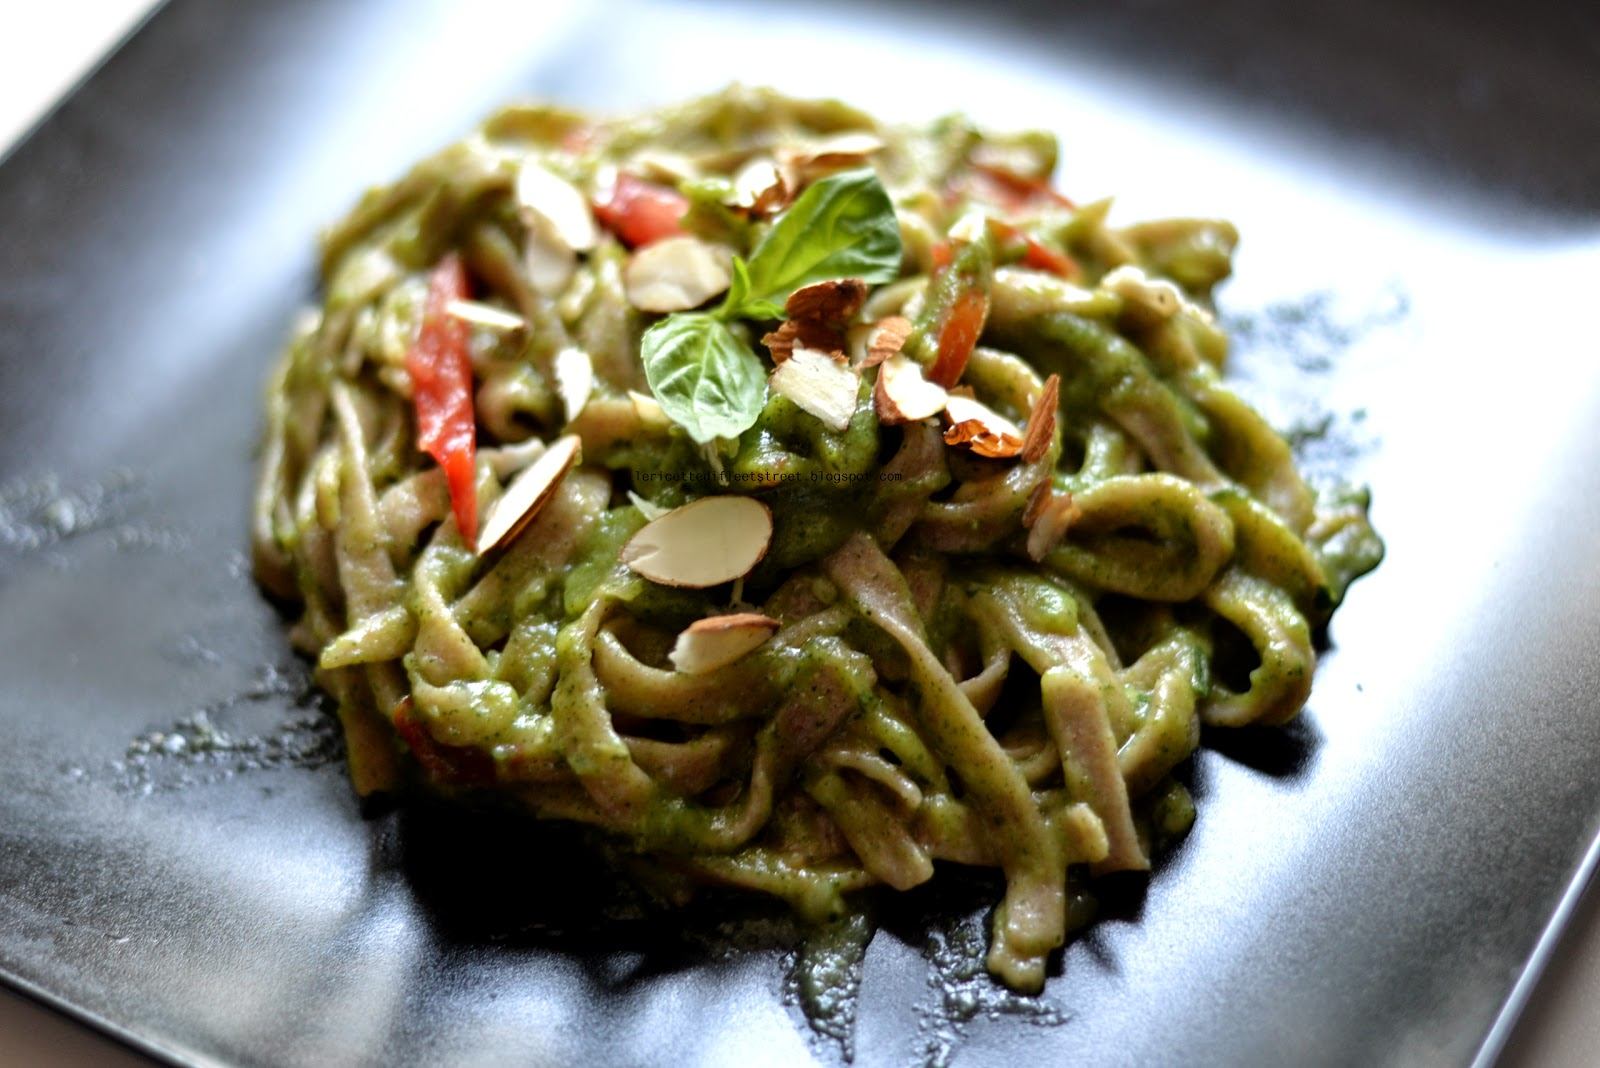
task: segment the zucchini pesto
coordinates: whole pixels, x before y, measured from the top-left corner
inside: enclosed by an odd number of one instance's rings
[[[510,107],[391,186],[370,192],[323,240],[324,301],[303,320],[272,378],[253,530],[255,570],[265,588],[304,607],[292,634],[339,705],[355,788],[364,795],[414,781],[461,799],[506,798],[538,817],[586,824],[622,868],[671,900],[709,883],[765,892],[818,920],[846,913],[852,893],[880,883],[901,891],[930,879],[936,860],[1000,868],[1006,888],[993,917],[989,969],[1014,989],[1040,990],[1048,956],[1091,913],[1094,876],[1149,868],[1151,849],[1188,828],[1194,807],[1174,773],[1209,727],[1286,723],[1308,698],[1314,637],[1353,580],[1381,559],[1362,492],[1308,489],[1284,440],[1219,379],[1228,340],[1210,311],[1211,288],[1229,274],[1234,228],[1208,219],[1108,225],[1108,201],[1078,206],[1051,187],[1057,145],[1048,134],[985,134],[958,117],[904,130],[842,105],[736,89],[640,117],[606,120],[547,106]]]

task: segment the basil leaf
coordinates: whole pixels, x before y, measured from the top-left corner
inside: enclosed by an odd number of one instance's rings
[[[711,313],[724,322],[737,317],[755,319],[782,319],[785,314],[782,306],[770,300],[749,300],[750,280],[748,265],[741,257],[735,255],[732,260],[731,281],[725,300]]]
[[[742,307],[748,296],[750,283],[747,262],[741,257],[735,254],[732,258],[730,284],[724,299],[712,313],[724,321],[734,318]]]
[[[642,363],[652,392],[668,416],[684,428],[696,442],[704,443],[718,437],[735,437],[754,424],[765,402],[766,373],[757,355],[735,337],[724,322],[707,313],[676,313],[658,322],[643,334],[641,346]]]
[[[807,189],[763,237],[748,262],[735,256],[728,296],[713,313],[676,313],[658,322],[643,335],[641,350],[646,377],[662,409],[698,442],[736,437],[755,423],[766,397],[766,373],[760,358],[736,338],[726,324],[732,318],[774,319],[783,317],[782,303],[796,288],[831,279],[857,276],[872,284],[897,277],[901,258],[900,231],[890,198],[872,170],[865,168],[823,178]]]
[[[758,245],[742,271],[736,265],[736,279],[740,300],[724,302],[723,316],[765,318],[795,290],[816,282],[856,276],[870,283],[888,282],[898,276],[902,253],[899,227],[889,195],[870,167],[827,176],[810,186],[778,219]]]

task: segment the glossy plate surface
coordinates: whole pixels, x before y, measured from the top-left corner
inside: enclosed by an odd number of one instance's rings
[[[1064,137],[1063,186],[1081,200],[1117,192],[1120,218],[1199,212],[1236,219],[1245,242],[1222,305],[1240,333],[1238,372],[1275,420],[1302,429],[1308,461],[1371,482],[1390,559],[1352,591],[1300,726],[1279,736],[1227,740],[1195,761],[1200,820],[1142,895],[1070,945],[1042,1001],[1018,1005],[981,980],[951,982],[981,890],[953,889],[893,906],[867,954],[852,1036],[857,1063],[1371,1063],[1468,1060],[1479,1050],[1597,830],[1600,768],[1600,354],[1592,319],[1600,260],[1600,35],[1584,5],[1387,2],[1074,5],[1045,18],[1028,5],[952,8],[482,2],[222,4],[175,0],[0,167],[0,933],[0,970],[14,982],[178,1062],[259,1064],[794,1063],[840,1056],[788,1002],[782,949],[722,950],[696,924],[615,922],[587,903],[605,883],[504,824],[465,829],[438,811],[362,817],[346,785],[332,731],[243,561],[248,488],[264,375],[297,306],[312,294],[312,234],[356,197],[515,95],[626,109],[742,81],[842,97],[895,118],[962,108],[989,125],[1048,125]]]

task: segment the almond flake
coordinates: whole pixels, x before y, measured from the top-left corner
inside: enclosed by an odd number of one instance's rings
[[[852,131],[826,137],[809,144],[780,151],[779,158],[785,170],[795,178],[794,185],[804,184],[833,172],[861,165],[885,147],[883,141],[874,134],[864,131]]]
[[[1045,454],[1053,440],[1057,419],[1060,379],[1058,374],[1051,374],[1046,380],[1030,411],[1025,433],[1022,457],[1025,462],[1034,463]]]
[[[1035,492],[1024,515],[1024,522],[1028,529],[1026,550],[1032,561],[1041,561],[1060,541],[1071,524],[1081,514],[1070,493],[1056,493],[1046,481]]]
[[[880,367],[874,389],[874,403],[880,422],[886,425],[894,425],[930,418],[945,409],[949,396],[943,388],[926,380],[920,365],[908,357],[897,354],[885,360]]]
[[[524,266],[531,285],[540,294],[553,297],[565,290],[577,269],[577,253],[556,234],[552,225],[541,217],[530,217],[523,254]]]
[[[810,145],[812,158],[818,160],[860,162],[884,148],[884,143],[876,134],[866,131],[849,131],[828,136]]]
[[[452,299],[445,305],[447,314],[462,321],[499,332],[509,332],[526,328],[527,323],[521,316],[501,308],[481,302],[463,299]]]
[[[786,302],[785,310],[789,318],[762,338],[776,364],[783,364],[797,347],[817,350],[834,355],[840,362],[848,362],[845,351],[849,346],[849,322],[858,313],[866,298],[868,286],[862,279],[846,278],[815,283],[795,291]]]
[[[686,674],[706,673],[735,662],[765,643],[779,628],[778,621],[757,613],[736,613],[697,620],[679,635],[669,657],[678,672]]]
[[[977,455],[989,458],[1015,458],[1023,448],[1023,431],[1010,421],[974,399],[952,393],[947,399],[944,415],[950,424],[944,434],[944,441],[951,445],[964,445]]]
[[[769,384],[772,391],[787,398],[835,431],[842,431],[847,428],[854,413],[860,380],[857,373],[833,354],[809,348],[794,348],[789,359],[782,361],[772,373]]]
[[[655,397],[629,389],[628,396],[632,403],[636,414],[642,426],[649,429],[668,429],[673,424]]]
[[[842,329],[859,312],[867,297],[868,287],[864,280],[857,278],[845,278],[820,282],[797,289],[786,301],[785,310],[790,319]]]
[[[693,161],[683,154],[666,150],[648,148],[635,153],[628,162],[629,170],[648,180],[675,187],[681,182],[698,177],[698,169]],[[604,176],[609,179],[608,185],[615,185],[614,173]]]
[[[654,242],[633,253],[624,271],[624,283],[629,301],[638,309],[648,312],[667,313],[692,309],[727,289],[731,279],[729,257],[725,250],[690,236],[680,236]]]
[[[570,182],[554,173],[532,158],[523,160],[515,184],[515,197],[524,211],[548,223],[553,234],[571,251],[580,252],[593,248],[598,240],[598,230],[587,200],[579,189]]]
[[[849,346],[849,333],[844,328],[804,319],[787,319],[776,328],[762,337],[762,343],[767,346],[775,364],[780,364],[789,358],[796,348],[806,348],[827,353],[841,363],[849,362],[844,350]]]
[[[558,485],[579,458],[580,439],[570,434],[557,439],[528,467],[516,475],[490,509],[478,541],[478,553],[482,555],[514,538],[533,519],[552,496]]]
[[[901,316],[890,316],[873,325],[866,336],[865,353],[861,367],[875,366],[900,353],[913,327],[909,320]]]
[[[772,534],[771,512],[765,505],[749,496],[724,495],[703,498],[673,510],[645,525],[624,545],[619,558],[631,571],[659,584],[682,588],[707,588],[738,579],[749,573],[765,556]]]
[[[591,359],[583,349],[573,346],[569,346],[560,350],[554,358],[553,367],[558,392],[562,398],[567,423],[572,422],[585,407],[592,393],[594,382],[594,372]]]
[[[786,206],[790,198],[789,184],[772,160],[764,158],[755,158],[746,163],[733,177],[734,205],[757,215],[772,215]]]
[[[786,320],[776,329],[764,335],[760,341],[768,348],[775,364],[780,364],[789,359],[798,341],[799,326],[794,320]]]

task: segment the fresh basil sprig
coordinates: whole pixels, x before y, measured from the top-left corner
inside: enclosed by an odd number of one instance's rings
[[[744,272],[736,270],[734,284],[718,313],[725,317],[772,318],[769,312],[799,288],[830,279],[857,277],[871,284],[890,281],[898,275],[902,252],[899,227],[889,195],[870,167],[832,175],[809,186],[779,218],[755,249]]]
[[[724,300],[712,313],[723,319],[738,317],[753,319],[782,319],[785,315],[783,303],[779,301],[751,297],[750,264],[740,257],[734,255],[732,266],[732,280]],[[757,251],[766,244],[764,240]]]
[[[701,444],[718,437],[736,437],[755,423],[765,402],[765,370],[758,356],[728,329],[729,319],[782,319],[784,300],[798,288],[834,278],[857,277],[874,284],[895,279],[902,258],[899,228],[890,198],[873,171],[865,168],[825,177],[812,185],[782,214],[753,251],[748,262],[735,258],[728,296],[714,312],[676,312],[652,326],[642,337],[642,358],[648,383],[665,412]]]
[[[751,426],[764,404],[766,373],[757,356],[733,334],[726,323],[703,311],[671,314],[650,328],[643,337],[642,356],[647,379],[657,401],[671,418],[685,428],[695,441],[703,443],[718,437],[735,437]]]

